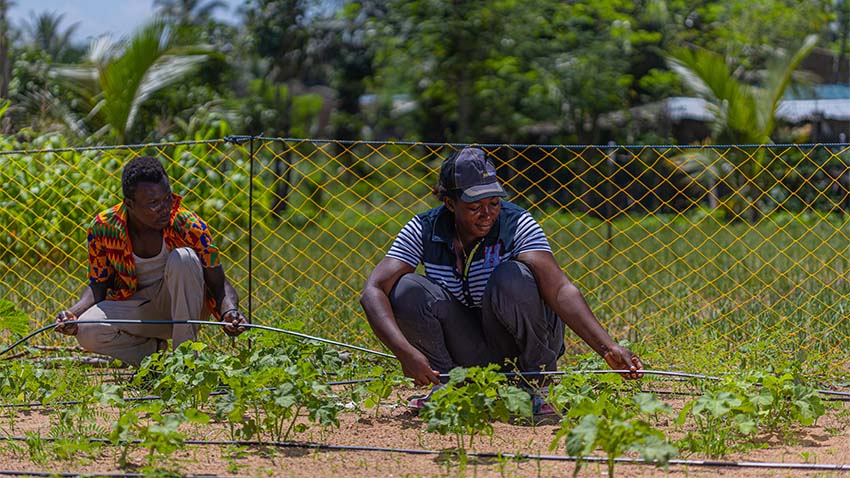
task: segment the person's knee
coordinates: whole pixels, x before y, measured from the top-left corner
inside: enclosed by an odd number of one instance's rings
[[[536,299],[539,298],[539,290],[534,276],[526,264],[516,261],[506,261],[495,268],[486,286],[485,295],[512,298],[511,302],[521,302],[526,301],[532,298]]]
[[[200,260],[193,249],[186,247],[176,248],[169,253],[166,264],[167,268],[177,267],[182,269],[187,267],[196,268],[200,271],[201,265]]]
[[[177,281],[183,283],[187,281],[192,284],[197,284],[203,282],[203,269],[200,260],[195,251],[187,247],[174,249],[169,253],[165,269],[165,277],[166,281]]]
[[[75,336],[80,346],[86,350],[92,352],[100,352],[102,349],[104,344],[109,341],[108,335],[115,335],[111,330],[106,334],[104,333],[106,328],[103,324],[95,323],[88,324],[84,323],[78,323],[77,332]]]
[[[392,307],[396,314],[409,315],[409,312],[419,310],[426,301],[428,296],[426,278],[414,273],[409,273],[401,276],[391,291],[389,298]]]
[[[395,284],[390,292],[390,302],[394,307],[421,303],[428,295],[428,280],[420,275],[411,273],[402,275]]]

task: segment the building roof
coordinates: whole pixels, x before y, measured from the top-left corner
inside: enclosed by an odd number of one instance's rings
[[[850,121],[850,96],[842,98],[814,99],[786,99],[780,101],[777,111],[777,119],[791,123],[798,123],[821,119],[840,121]],[[654,116],[662,114],[667,118],[675,122],[686,120],[705,122],[712,122],[714,114],[710,103],[702,98],[690,97],[671,97],[658,102],[630,109],[631,117],[648,119],[647,116]],[[623,115],[615,115],[621,117],[612,120],[623,119]]]
[[[829,99],[787,100],[781,101],[778,107],[776,117],[790,123],[799,123],[812,120],[823,119],[839,121],[850,121],[850,98],[843,98],[839,99]]]

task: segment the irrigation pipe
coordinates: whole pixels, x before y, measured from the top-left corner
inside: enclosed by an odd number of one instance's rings
[[[77,405],[84,402],[77,400],[50,402],[46,403],[39,402],[19,403],[0,403],[0,409],[7,408],[32,408]],[[818,393],[823,394],[828,396],[820,399],[826,401],[833,401],[850,402],[850,392],[843,392],[824,390],[817,390]],[[335,381],[325,383],[326,386],[338,386],[368,383],[377,379],[371,376],[370,378]],[[559,375],[584,373],[621,373],[624,371],[616,370],[605,371],[603,370],[579,370],[559,372]],[[145,395],[147,396],[123,398],[125,402],[148,401],[158,400],[163,397],[156,395]],[[695,396],[698,395],[693,393],[653,390],[641,390],[642,392],[671,395]],[[647,374],[670,375],[684,375],[691,376],[695,374],[686,374],[678,372],[672,372],[652,370],[642,371]],[[220,396],[229,393],[226,390],[212,391],[208,396]],[[271,388],[268,390],[275,390],[275,388]]]
[[[353,345],[274,327],[256,324],[240,324],[241,327],[265,330],[286,334],[309,340],[315,341],[389,358],[396,358],[393,355]],[[164,320],[145,320],[113,319],[111,320],[90,320],[84,321],[78,320],[62,322],[65,324],[94,323],[160,324],[187,324],[225,326],[227,322],[188,320],[184,321]],[[578,370],[574,371],[546,371],[524,372],[507,372],[503,375],[510,377],[522,376],[561,375],[581,373],[582,374],[607,374],[611,373],[630,374],[633,370]],[[645,375],[653,375],[719,381],[719,377],[707,375],[657,370],[644,369],[639,372]],[[39,329],[20,339],[0,352],[0,357],[38,334],[57,327],[60,323],[52,323]],[[850,392],[843,392],[824,390],[817,390],[822,394],[844,397],[850,402]],[[447,378],[450,374],[438,374],[442,378]]]
[[[45,403],[41,402],[17,403],[6,403],[0,404],[0,409],[5,408],[27,408],[48,407],[78,405],[84,402],[76,399],[68,401],[49,402]],[[329,382],[324,385],[328,386],[334,386],[347,385],[372,382],[375,378],[368,378],[364,379],[357,379],[341,381]],[[123,398],[123,401],[128,402],[150,401],[163,399],[157,395],[146,395],[144,396]],[[217,396],[226,395],[229,391],[223,390],[209,392],[209,396]],[[273,391],[277,388],[268,388],[267,391]]]
[[[140,473],[110,473],[56,472],[36,471],[14,470],[0,470],[0,476],[26,476],[49,477],[72,477],[95,478],[107,477],[114,478],[143,478],[151,475]],[[182,478],[236,478],[232,476],[210,475],[181,475]]]
[[[551,371],[529,372],[508,372],[504,374],[507,376],[528,376],[551,375],[584,374],[610,374],[608,373],[629,374],[634,372],[630,370],[576,370],[572,371]],[[722,378],[714,376],[688,373],[646,369],[644,369],[637,372],[646,375],[654,375],[675,377],[692,378],[714,381],[718,381]],[[850,392],[846,392],[827,390],[816,390],[820,394],[843,398],[825,399],[833,401],[850,401]],[[449,374],[440,374],[440,377],[449,377]]]
[[[503,374],[508,377],[525,376],[556,375],[564,375],[580,373],[581,374],[608,374],[612,373],[631,374],[636,372],[633,370],[615,370],[607,369],[605,370],[586,370],[564,371],[545,371],[523,372],[507,372]],[[648,375],[653,375],[699,379],[717,381],[721,379],[719,377],[697,374],[679,372],[656,370],[647,369],[637,370],[637,373]],[[449,377],[449,374],[440,374],[440,377]]]
[[[333,445],[310,442],[304,442],[213,440],[199,440],[187,439],[182,442],[187,445],[240,446],[259,446],[283,448],[293,448],[336,451],[359,451],[424,455],[446,455],[448,451],[442,450],[367,446],[361,445]],[[670,459],[668,464],[675,465],[734,468],[787,469],[833,471],[850,471],[850,464],[785,463],[771,462],[737,461]],[[480,458],[504,458],[522,460],[573,462],[578,461],[607,463],[608,457],[533,454],[484,452],[467,451],[465,456]],[[657,462],[637,458],[619,457],[613,459],[617,463],[657,466]],[[0,441],[27,441],[35,438],[13,436],[9,437],[0,436]],[[89,441],[95,443],[114,443],[107,438],[89,437]],[[119,440],[119,444],[140,444],[144,441],[138,440]],[[60,440],[62,438],[48,437],[39,437],[38,440],[47,442]]]
[[[351,349],[375,355],[391,358],[396,358],[393,355],[382,352],[376,351],[353,345],[313,336],[301,333],[259,324],[241,324],[238,326],[253,329],[259,329],[282,333],[306,339]],[[230,324],[225,322],[190,320],[181,321],[169,320],[141,320],[119,319],[112,319],[110,320],[80,320],[66,321],[62,323],[64,325],[87,323],[142,324],[183,324],[206,325],[224,326]],[[27,341],[33,337],[45,331],[50,330],[61,324],[58,323],[53,323],[40,328],[15,342],[10,346],[0,351],[0,357],[12,350],[19,345]]]

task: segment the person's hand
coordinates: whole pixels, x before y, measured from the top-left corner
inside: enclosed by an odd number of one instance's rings
[[[628,349],[619,345],[615,344],[603,357],[612,370],[629,370],[629,372],[620,374],[625,378],[630,379],[635,379],[642,378],[643,374],[639,372],[644,368],[639,358]]]
[[[221,321],[226,323],[223,328],[226,334],[232,337],[238,336],[248,328],[243,325],[248,324],[248,322],[246,318],[238,309],[234,308],[225,311],[221,316]]]
[[[77,320],[77,316],[72,312],[67,310],[64,310],[56,315],[56,323],[60,324],[55,327],[55,331],[71,336],[75,336],[77,334],[78,328],[76,323],[69,324],[65,324],[65,322]]]
[[[426,357],[421,352],[416,349],[411,349],[410,351],[398,357],[401,363],[403,374],[407,377],[412,378],[415,386],[423,386],[431,384],[440,384],[439,372],[432,369]]]

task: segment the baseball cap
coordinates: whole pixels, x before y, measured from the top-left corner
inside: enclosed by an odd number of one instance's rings
[[[477,148],[465,148],[457,152],[452,153],[442,164],[440,172],[440,185],[447,191],[455,190],[460,192],[460,199],[465,202],[474,202],[491,197],[506,197],[507,194],[497,179],[495,167],[482,150]]]

